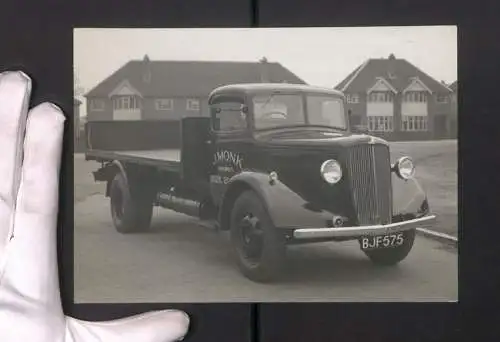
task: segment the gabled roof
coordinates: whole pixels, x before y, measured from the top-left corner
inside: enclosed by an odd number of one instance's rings
[[[367,92],[371,92],[381,86],[392,91],[393,93],[397,93],[397,90],[393,87],[391,83],[386,80],[385,78],[381,77],[377,77],[376,80],[373,85],[369,88],[368,88]]]
[[[409,84],[408,85],[403,91],[404,94],[405,92],[417,89],[418,90],[424,90],[430,93],[434,92],[422,81],[422,80],[417,77],[412,77]],[[443,84],[443,85],[447,86],[444,84]]]
[[[141,93],[145,97],[178,96],[207,96],[215,88],[223,85],[235,83],[254,83],[261,82],[262,72],[264,70],[270,82],[285,82],[297,84],[306,84],[306,82],[279,63],[273,62],[237,62],[215,61],[151,61],[147,56],[142,60],[131,60],[87,93],[85,97],[106,97],[123,82],[127,80],[132,87]]]
[[[428,88],[433,92],[441,93],[445,92],[449,93],[451,90],[440,82],[436,80],[412,64],[404,59],[398,59],[392,54],[386,59],[369,59],[359,66],[335,87],[335,89],[346,92],[364,92],[371,87],[377,82],[377,78],[381,77],[389,83],[395,89],[399,92],[404,91],[412,82],[415,76]]]

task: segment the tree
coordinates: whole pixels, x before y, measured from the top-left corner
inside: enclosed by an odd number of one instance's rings
[[[74,68],[74,90],[73,88],[74,93],[74,97],[77,98],[81,96],[85,93],[85,89],[81,86],[80,80],[78,74],[78,72],[76,68]]]

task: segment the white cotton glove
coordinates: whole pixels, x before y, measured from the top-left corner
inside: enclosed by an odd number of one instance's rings
[[[58,278],[56,246],[56,228],[58,208],[58,190],[60,158],[62,144],[64,117],[60,109],[49,103],[42,104],[28,112],[31,87],[31,79],[22,72],[5,72],[0,75],[0,342],[63,342],[118,341],[147,342],[174,341],[184,338],[190,319],[183,313],[174,310],[149,313],[129,318],[107,322],[87,322],[64,316],[61,305]]]

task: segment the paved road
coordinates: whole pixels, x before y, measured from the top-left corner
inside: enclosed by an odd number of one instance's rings
[[[375,268],[359,249],[357,243],[321,244],[295,246],[291,249],[289,260],[290,269],[287,279],[278,284],[266,285],[253,283],[242,276],[234,266],[226,236],[201,226],[197,220],[163,209],[157,209],[151,231],[146,233],[133,235],[122,235],[116,232],[111,224],[107,199],[97,193],[75,203],[75,302],[182,302],[311,301],[457,301],[457,252],[438,242],[419,236],[415,247],[408,258],[396,268],[388,269]]]

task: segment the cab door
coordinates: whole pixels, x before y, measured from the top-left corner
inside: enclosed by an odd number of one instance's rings
[[[186,117],[181,120],[181,177],[184,184],[189,184],[191,188],[196,188],[201,193],[206,194],[209,175],[211,166],[210,127],[210,117]]]
[[[244,96],[239,94],[231,95],[225,94],[213,98],[210,105],[211,109],[211,136],[210,149],[211,153],[210,184],[211,192],[214,203],[219,204],[226,189],[229,181],[233,176],[241,172],[247,167],[247,157],[251,142],[250,122]]]

